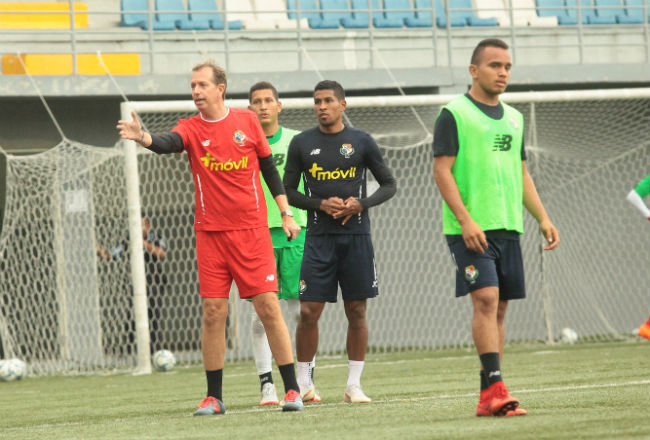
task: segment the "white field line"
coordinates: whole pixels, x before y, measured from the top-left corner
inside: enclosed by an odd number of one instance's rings
[[[607,388],[612,388],[650,384],[650,380],[642,380],[638,381],[631,381],[618,383],[600,384],[592,384],[572,386],[554,387],[535,389],[512,389],[512,393],[517,395],[524,394],[531,394],[561,391],[573,391],[594,389]],[[458,399],[469,398],[478,396],[478,393],[452,394],[445,394],[430,396],[424,396],[408,398],[384,399],[378,399],[372,400],[374,404],[404,403],[437,400]],[[351,405],[343,402],[337,402],[335,403],[328,403],[306,404],[305,409],[309,410],[321,407],[333,407]],[[256,407],[251,409],[227,411],[227,414],[242,414],[269,411],[269,409]]]
[[[514,395],[531,394],[564,391],[574,391],[595,389],[625,387],[650,384],[650,380],[641,380],[637,381],[632,381],[616,383],[579,385],[574,386],[551,387],[535,389],[512,389]],[[437,395],[406,398],[384,399],[375,399],[373,404],[395,404],[415,402],[455,399],[460,399],[476,397],[478,393],[463,393],[461,394],[443,394]],[[87,424],[80,422],[68,422],[56,424],[45,424],[27,427],[13,428],[4,429],[5,432],[12,431],[33,431],[72,426],[81,426]],[[248,414],[266,412],[279,412],[280,408],[267,408],[255,407],[253,408],[238,410],[228,410],[226,415]],[[351,404],[341,402],[329,403],[307,404],[304,409],[310,411],[325,407],[332,407],[347,406]],[[125,418],[118,418],[114,422],[124,422]],[[220,420],[222,417],[214,417],[214,420]],[[192,417],[189,412],[187,417]]]

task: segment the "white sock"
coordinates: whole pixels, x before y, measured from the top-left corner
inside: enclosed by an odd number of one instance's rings
[[[265,330],[263,325],[257,314],[253,309],[252,324],[252,341],[253,353],[256,366],[259,375],[271,372],[272,368],[272,355]]]
[[[364,361],[359,361],[349,360],[349,372],[347,384],[347,388],[351,387],[351,386],[355,385],[360,387],[360,380],[364,365]]]
[[[297,380],[298,384],[301,389],[308,388],[311,384],[310,366],[311,362],[302,362],[298,361],[297,364],[298,375]]]
[[[313,374],[316,364],[316,358],[314,355],[314,357],[310,363],[310,383],[313,384]]]

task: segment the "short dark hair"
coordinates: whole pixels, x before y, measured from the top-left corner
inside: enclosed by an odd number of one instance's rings
[[[261,81],[256,83],[250,88],[248,96],[249,102],[250,103],[252,99],[253,92],[260,90],[271,90],[276,101],[279,101],[279,95],[276,88],[269,82],[265,81]]]
[[[500,39],[494,38],[488,38],[480,41],[473,51],[471,59],[471,64],[476,65],[480,64],[480,59],[482,54],[486,47],[497,47],[506,50],[510,49],[507,43]]]
[[[314,88],[314,92],[321,90],[333,90],[334,94],[338,100],[345,100],[345,92],[342,86],[337,82],[333,80],[323,80],[318,83]]]

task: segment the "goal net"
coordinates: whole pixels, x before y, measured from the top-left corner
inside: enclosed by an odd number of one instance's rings
[[[194,188],[185,153],[159,156],[124,141],[111,148],[99,148],[66,140],[45,153],[28,156],[6,156],[5,208],[0,238],[0,339],[3,356],[25,359],[32,374],[73,374],[112,371],[147,371],[151,351],[164,348],[174,351],[179,362],[199,362],[201,314],[193,228]],[[507,320],[507,341],[554,341],[562,327],[574,328],[582,340],[609,340],[628,336],[650,314],[650,273],[645,269],[650,259],[648,223],[624,199],[631,188],[650,172],[650,89],[628,89],[600,91],[505,94],[504,99],[525,114],[528,166],[546,208],[560,232],[561,246],[554,252],[542,252],[543,241],[532,218],[526,213],[523,245],[528,299],[511,303]],[[441,232],[441,199],[432,177],[432,133],[436,114],[452,96],[349,97],[347,115],[351,124],[374,135],[398,181],[398,193],[391,201],[370,210],[381,295],[368,303],[369,351],[391,351],[471,345],[471,304],[469,298],[454,299],[455,270]],[[134,108],[150,132],[168,132],[179,119],[197,113],[191,100],[123,103],[124,116]],[[251,358],[250,303],[239,300],[233,287],[228,327],[228,359]],[[341,303],[327,305],[320,321],[319,356],[344,352],[347,324]],[[286,99],[280,117],[282,125],[303,130],[316,125],[311,99]],[[165,257],[154,261],[141,246],[143,216],[150,222],[149,238],[165,250]],[[247,101],[234,99],[228,105],[245,108]],[[287,321],[293,335],[296,323]]]

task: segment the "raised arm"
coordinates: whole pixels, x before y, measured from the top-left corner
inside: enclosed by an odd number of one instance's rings
[[[176,133],[170,133],[162,135],[153,135],[143,130],[136,113],[131,111],[132,121],[119,120],[116,127],[122,139],[127,139],[135,141],[142,146],[151,150],[158,154],[165,154],[179,152],[183,151],[184,147],[181,136]]]

